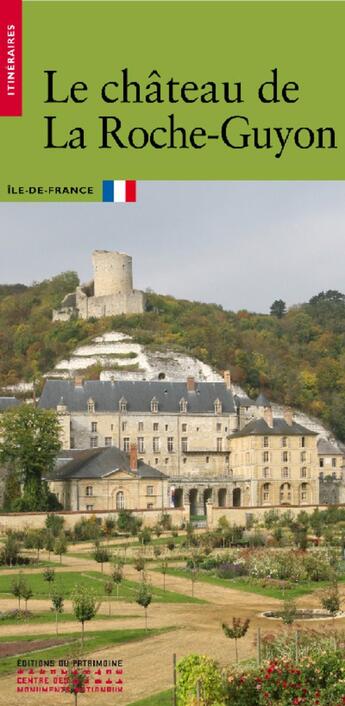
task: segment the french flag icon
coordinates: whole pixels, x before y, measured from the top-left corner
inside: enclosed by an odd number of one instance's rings
[[[136,181],[130,180],[103,180],[102,193],[102,198],[103,202],[122,203],[131,203],[136,202]]]

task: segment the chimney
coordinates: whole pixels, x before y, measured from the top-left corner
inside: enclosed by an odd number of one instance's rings
[[[189,376],[188,375],[186,385],[187,383],[187,391],[190,392],[194,392],[195,390],[195,379],[193,376]]]
[[[264,419],[269,427],[272,428],[273,428],[273,417],[272,408],[270,407],[265,407],[264,410]]]
[[[137,445],[133,443],[130,447],[130,468],[133,472],[138,470],[138,468]]]
[[[284,419],[289,426],[291,426],[293,423],[293,413],[291,407],[285,407],[284,410]]]
[[[223,374],[224,382],[226,389],[230,390],[231,388],[231,374],[229,370],[225,370]]]
[[[82,375],[78,375],[77,373],[74,378],[74,383],[75,387],[83,387],[84,379]]]

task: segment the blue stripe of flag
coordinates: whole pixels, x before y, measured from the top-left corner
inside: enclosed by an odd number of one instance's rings
[[[110,180],[103,180],[103,202],[114,202],[114,182]]]

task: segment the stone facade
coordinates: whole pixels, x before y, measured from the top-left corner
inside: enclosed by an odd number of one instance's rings
[[[95,250],[92,257],[93,263],[94,279],[88,284],[77,288],[75,293],[68,294],[64,299],[60,309],[53,311],[53,321],[67,321],[74,317],[78,318],[87,319],[92,317],[99,318],[106,316],[114,316],[122,314],[139,314],[144,312],[144,293],[133,289],[132,258],[124,253]]]
[[[184,383],[160,381],[119,381],[115,382],[47,381],[39,406],[58,410],[63,447],[79,449],[117,447],[127,454],[133,444],[142,462],[165,473],[168,477],[169,490],[166,507],[189,507],[191,515],[206,515],[208,503],[218,507],[241,507],[306,506],[319,503],[319,483],[320,463],[317,444],[317,434],[294,421],[291,410],[286,409],[284,418],[273,418],[271,405],[261,394],[256,401],[245,398],[237,398],[232,392],[230,376],[226,371],[223,383],[200,383],[191,378]],[[72,501],[70,509],[77,509]]]

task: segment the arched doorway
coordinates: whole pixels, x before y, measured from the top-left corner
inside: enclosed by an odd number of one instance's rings
[[[283,483],[280,487],[280,504],[283,505],[290,505],[291,503],[291,484],[289,483]]]
[[[227,494],[226,488],[220,488],[218,491],[218,506],[221,507],[226,507],[226,492]]]
[[[191,516],[195,516],[197,513],[197,492],[198,492],[196,488],[192,488],[189,492],[190,513]]]
[[[241,488],[235,488],[233,491],[232,495],[233,497],[233,506],[236,507],[240,507],[241,505]]]
[[[172,495],[172,499],[173,505],[175,508],[179,508],[183,506],[183,489],[181,488],[175,488]]]
[[[206,490],[205,488],[203,495],[203,499],[204,515],[208,514],[207,513],[206,505],[208,500],[212,499],[212,490],[211,488],[207,488]]]

